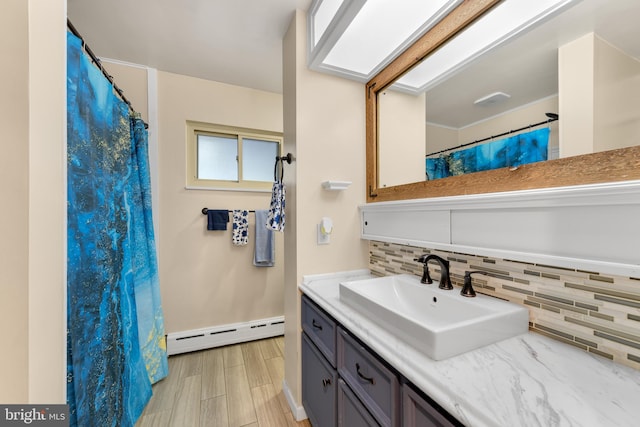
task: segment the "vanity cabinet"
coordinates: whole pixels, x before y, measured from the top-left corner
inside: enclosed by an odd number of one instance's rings
[[[462,425],[414,386],[396,370],[305,295],[302,295],[302,403],[313,427],[450,427]]]

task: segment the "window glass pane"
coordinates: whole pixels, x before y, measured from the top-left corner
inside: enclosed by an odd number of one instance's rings
[[[198,179],[237,181],[238,177],[237,157],[238,153],[237,146],[237,138],[231,137],[204,135],[199,134],[197,137],[197,155],[198,169],[197,173]]]
[[[278,142],[244,138],[242,151],[243,165],[243,180],[254,181],[263,181],[272,182],[274,179],[274,172],[275,158],[278,154],[278,150],[279,146]]]

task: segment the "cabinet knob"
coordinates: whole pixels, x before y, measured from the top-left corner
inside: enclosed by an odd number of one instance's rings
[[[318,324],[315,319],[312,319],[312,326],[317,329],[322,330],[322,325]]]
[[[328,387],[326,386],[331,385],[332,382],[330,378],[326,379],[323,379],[322,381],[323,387]]]

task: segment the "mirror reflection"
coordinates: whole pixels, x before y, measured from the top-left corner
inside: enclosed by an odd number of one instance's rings
[[[378,93],[378,187],[387,187],[427,180],[427,158],[437,165],[447,158],[447,164],[462,170],[460,159],[469,157],[465,150],[480,146],[479,153],[506,153],[505,144],[522,148],[525,140],[535,139],[534,150],[545,151],[540,155],[526,151],[534,161],[592,153],[637,145],[640,139],[640,27],[633,20],[640,15],[640,2],[633,0],[606,1],[600,0],[582,0],[562,9],[525,32],[490,50],[417,92],[407,91],[403,83],[411,80],[411,75],[421,64]],[[541,129],[535,136],[519,136]]]

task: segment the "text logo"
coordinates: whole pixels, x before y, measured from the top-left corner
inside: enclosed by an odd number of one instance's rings
[[[68,405],[0,405],[0,427],[21,426],[54,427],[69,427],[68,414]]]

